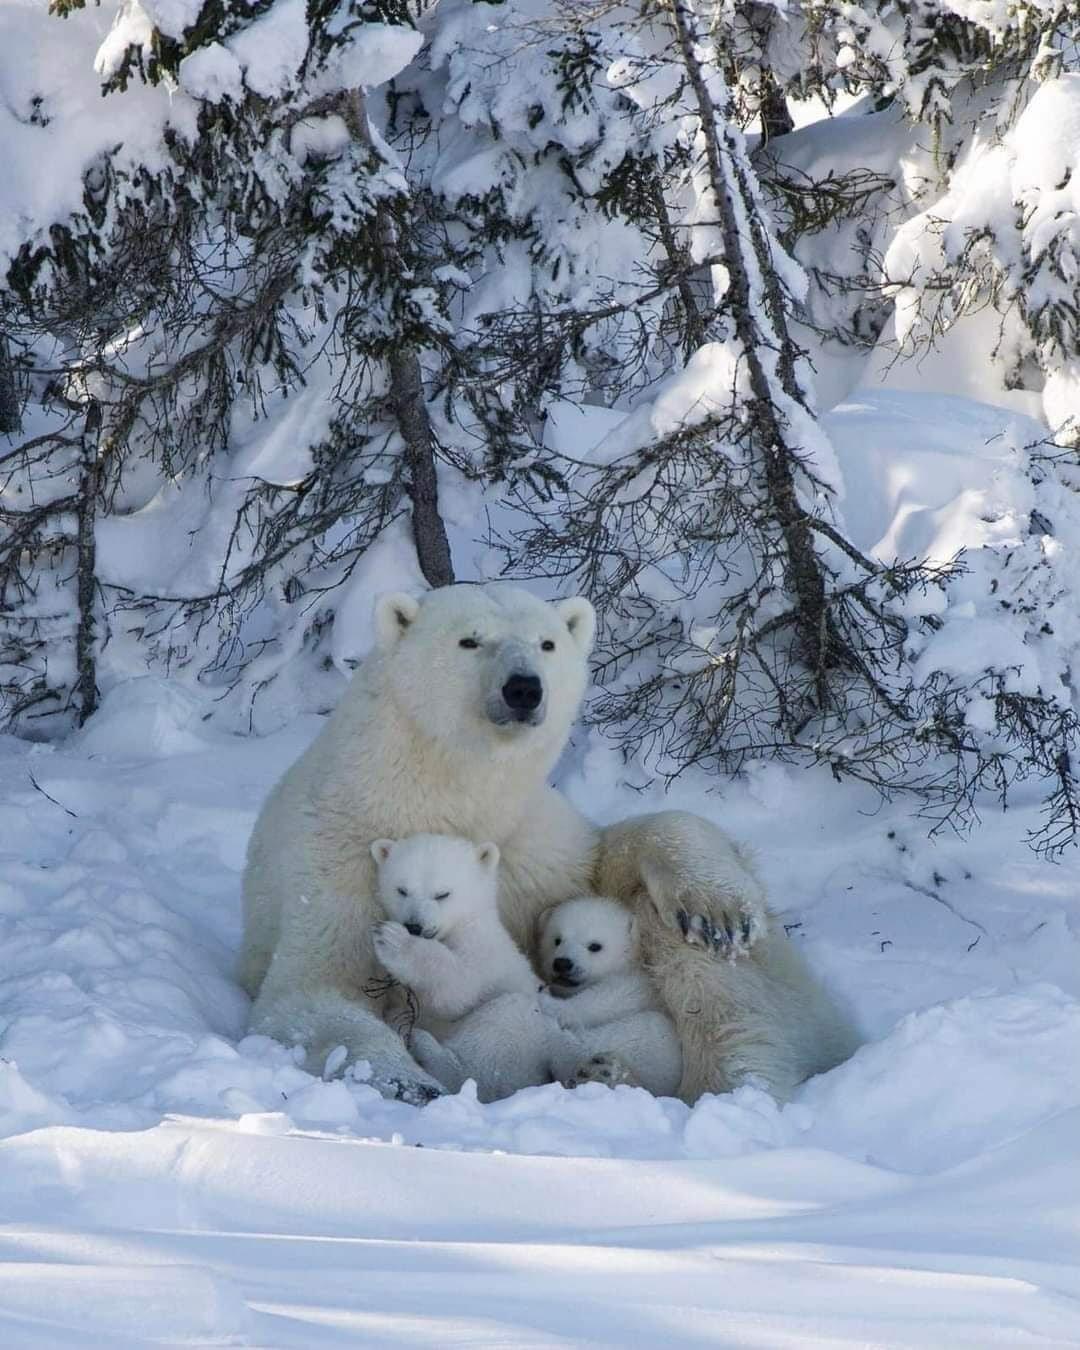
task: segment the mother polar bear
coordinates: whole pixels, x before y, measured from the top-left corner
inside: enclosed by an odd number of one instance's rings
[[[533,950],[539,916],[550,905],[586,891],[614,895],[636,910],[649,970],[681,1036],[685,1065],[679,1094],[687,1101],[755,1080],[783,1099],[800,1081],[841,1061],[853,1048],[851,1031],[770,915],[761,882],[743,848],[703,818],[672,810],[600,828],[583,818],[546,780],[566,742],[584,694],[595,623],[593,607],[582,597],[548,603],[520,589],[499,585],[454,585],[417,598],[401,593],[381,597],[374,612],[376,643],[321,733],[273,790],[255,823],[244,878],[244,934],[239,976],[254,1001],[250,1030],[305,1047],[308,1067],[319,1074],[336,1046],[371,1065],[373,1083],[387,1094],[423,1101],[437,1089],[380,1014],[371,926],[378,918],[371,841],[426,831],[496,841],[501,851],[499,905],[507,929],[525,951]]]

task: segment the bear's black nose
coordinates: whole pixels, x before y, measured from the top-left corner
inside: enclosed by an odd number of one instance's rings
[[[571,959],[566,957],[559,957],[554,959],[552,966],[553,970],[559,974],[566,974],[572,969],[573,963]]]
[[[411,922],[404,925],[408,933],[414,936],[422,936],[422,924]]]
[[[541,680],[538,676],[529,674],[512,674],[502,687],[502,696],[507,706],[514,712],[533,712],[543,700],[543,689]]]

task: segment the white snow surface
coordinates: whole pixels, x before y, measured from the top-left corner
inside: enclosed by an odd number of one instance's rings
[[[667,805],[706,812],[755,847],[782,923],[856,1018],[866,1042],[850,1062],[804,1086],[786,1107],[754,1087],[687,1106],[630,1089],[540,1087],[484,1107],[469,1090],[419,1109],[382,1099],[356,1075],[324,1082],[301,1071],[291,1049],[244,1033],[248,1003],[230,976],[240,933],[239,881],[248,833],[263,795],[319,728],[319,717],[299,716],[270,737],[231,737],[205,720],[207,709],[192,691],[149,676],[116,685],[87,727],[64,746],[2,740],[0,784],[0,1345],[11,1347],[186,1345],[603,1347],[644,1346],[1080,1346],[1080,905],[1075,854],[1052,866],[1027,849],[1035,789],[1005,815],[988,804],[974,836],[931,838],[906,809],[805,772],[762,763],[725,788],[687,776],[666,794],[628,769],[604,742],[581,733],[560,768],[563,789],[599,821]],[[828,419],[847,489],[843,510],[861,545],[877,552],[989,548],[1027,527],[1016,449],[1030,429],[1015,415],[963,400],[860,391]],[[340,664],[366,647],[371,593],[416,580],[390,536],[355,581],[340,619]],[[552,434],[594,444],[611,422],[567,417]],[[454,532],[458,564],[480,573],[485,557],[462,523]],[[963,603],[944,628],[962,648]]]

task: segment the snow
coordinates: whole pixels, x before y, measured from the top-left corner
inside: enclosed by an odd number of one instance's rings
[[[249,88],[268,99],[278,98],[291,87],[308,49],[308,36],[304,0],[275,0],[274,4],[256,19],[227,40],[226,45],[244,70],[245,81]]]
[[[564,762],[563,789],[598,820],[668,806],[706,811],[756,848],[785,927],[858,1021],[866,1042],[849,1063],[808,1084],[784,1107],[753,1086],[690,1106],[627,1089],[540,1087],[482,1106],[469,1088],[420,1109],[381,1099],[355,1072],[328,1082],[303,1073],[290,1049],[244,1033],[247,1002],[229,974],[239,938],[239,881],[247,836],[264,793],[316,732],[320,718],[302,715],[268,738],[230,737],[205,719],[200,700],[171,682],[147,677],[116,686],[82,732],[62,747],[4,740],[0,762],[0,1335],[5,1347],[122,1347],[152,1344],[600,1347],[639,1345],[1066,1346],[1080,1344],[1080,915],[1074,856],[1052,867],[1025,847],[1034,808],[1022,800],[1005,816],[988,806],[975,836],[930,838],[904,809],[775,764],[757,764],[718,798],[701,777],[629,788],[621,759],[595,734],[582,733]],[[856,537],[865,548],[989,546],[997,536],[986,507],[1017,490],[1016,451],[1030,429],[1021,417],[965,401],[863,391],[829,417]],[[352,578],[335,660],[342,671],[365,649],[371,593],[407,581],[408,551],[392,532]],[[611,429],[612,413],[553,418],[551,438],[587,448]]]
[[[0,9],[0,31],[6,50],[19,52],[19,59],[5,62],[0,70],[0,139],[4,148],[4,202],[10,204],[0,214],[0,264],[5,270],[24,240],[33,240],[34,232],[83,208],[83,174],[108,153],[118,172],[142,163],[161,164],[160,131],[168,123],[183,135],[193,133],[195,107],[188,99],[173,99],[164,87],[152,88],[133,81],[124,99],[102,99],[101,73],[123,54],[126,43],[148,32],[146,14],[136,6],[130,15],[131,29],[116,2],[72,11],[62,23],[36,0],[8,0]],[[94,69],[93,52],[99,51],[98,69]]]

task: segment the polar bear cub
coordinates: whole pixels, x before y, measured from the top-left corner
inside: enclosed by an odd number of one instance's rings
[[[682,1052],[673,1021],[662,1009],[649,979],[638,960],[636,922],[630,910],[612,898],[583,896],[552,907],[540,919],[540,947],[542,970],[553,998],[544,1000],[545,1009],[553,1012],[562,1028],[578,1038],[578,1058],[608,1066],[593,1076],[602,1081],[633,1081],[659,1096],[676,1095],[682,1075]],[[556,1058],[556,1073],[561,1080],[582,1080],[583,1075]]]
[[[420,1012],[408,1046],[415,1059],[450,1091],[458,1091],[468,1077],[474,1078],[480,1101],[496,1100],[524,1087],[552,1081],[552,1058],[562,1042],[562,1057],[573,1056],[575,1044],[562,1037],[556,1022],[540,1010],[540,981],[503,926],[497,908],[498,846],[451,836],[416,834],[399,841],[379,838],[370,845],[378,875],[378,896],[387,919],[373,926],[374,952],[386,971],[415,993]]]

